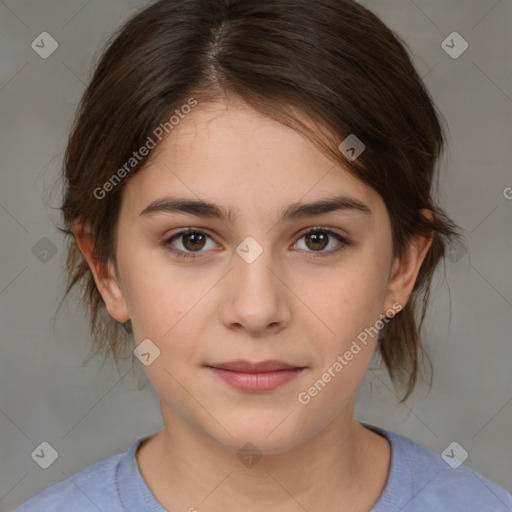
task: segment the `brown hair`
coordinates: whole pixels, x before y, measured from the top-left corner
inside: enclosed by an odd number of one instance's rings
[[[149,154],[126,168],[135,151],[154,139],[160,125],[170,128],[169,118],[185,104],[237,97],[261,112],[306,134],[326,154],[380,194],[390,214],[394,256],[400,255],[412,235],[433,237],[408,304],[379,333],[379,351],[392,379],[405,387],[404,401],[416,385],[422,351],[420,332],[428,303],[431,280],[449,240],[460,237],[457,227],[433,201],[432,192],[436,166],[444,143],[443,131],[433,103],[410,59],[402,41],[369,10],[350,0],[160,0],[139,11],[114,35],[97,66],[80,104],[64,157],[62,210],[65,226],[61,231],[69,236],[66,267],[69,277],[65,298],[76,283],[82,282],[83,299],[89,311],[91,332],[94,340],[93,355],[113,356],[115,363],[125,350],[132,352],[130,331],[109,316],[88,265],[78,248],[70,228],[77,219],[91,227],[95,240],[94,255],[103,264],[115,260],[116,228],[124,184],[146,164]],[[365,151],[356,159],[347,158],[337,146],[352,133],[365,144]],[[431,209],[433,220],[420,215],[420,209]],[[112,186],[103,187],[116,173],[121,178]],[[303,124],[295,113],[301,113],[313,123]],[[98,199],[99,186],[108,192]],[[421,302],[420,319],[415,316]]]

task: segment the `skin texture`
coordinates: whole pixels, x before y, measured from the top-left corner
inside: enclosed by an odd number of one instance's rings
[[[136,344],[149,337],[162,353],[145,371],[158,393],[165,427],[143,444],[137,453],[139,468],[152,493],[167,510],[301,510],[336,510],[367,511],[375,504],[385,485],[390,463],[389,442],[353,419],[354,396],[368,369],[376,346],[376,335],[306,406],[297,400],[298,393],[308,390],[366,328],[371,326],[396,303],[405,307],[431,240],[418,236],[399,260],[392,257],[390,220],[382,197],[325,156],[298,132],[262,115],[241,102],[225,103],[199,104],[154,151],[148,165],[125,185],[119,219],[116,250],[119,280],[112,264],[103,270],[91,256],[93,240],[87,226],[75,224],[74,235],[91,268],[110,315],[121,323],[131,318]],[[272,391],[251,394],[230,387],[204,365],[235,360],[258,361],[276,359],[307,368],[295,379]],[[149,216],[138,215],[150,202],[168,195],[211,201],[233,209],[234,222],[180,213],[160,213]],[[315,201],[341,194],[355,198],[373,210],[370,215],[352,209],[278,223],[278,214],[291,203]],[[319,250],[304,231],[312,227],[335,231],[351,243],[345,247],[333,237]],[[254,238],[264,251],[254,262],[248,264],[235,250],[248,235]],[[250,468],[240,461],[236,452],[249,441],[264,455]],[[209,235],[202,245],[179,236],[165,248],[163,242],[188,226]],[[177,257],[169,247],[199,256],[188,260]]]

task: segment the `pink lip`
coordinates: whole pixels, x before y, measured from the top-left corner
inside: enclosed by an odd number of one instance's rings
[[[268,360],[254,363],[244,360],[236,360],[228,362],[216,364],[206,365],[215,368],[238,372],[251,373],[270,372],[280,370],[297,369],[297,366],[278,360]]]
[[[227,383],[236,388],[245,391],[255,392],[270,391],[288,382],[294,378],[306,368],[302,367],[297,367],[281,361],[271,360],[257,363],[253,363],[246,361],[239,360],[221,364],[210,365],[206,366]]]

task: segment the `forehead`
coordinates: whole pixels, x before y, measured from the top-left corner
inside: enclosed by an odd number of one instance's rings
[[[122,199],[140,212],[149,202],[165,195],[176,195],[199,199],[210,199],[230,206],[235,211],[256,211],[282,209],[282,204],[316,199],[341,194],[353,197],[364,203],[376,205],[380,198],[376,192],[354,176],[340,164],[335,164],[301,133],[256,111],[243,103],[219,103],[200,104],[181,120],[153,151],[145,167],[130,179],[125,188]]]

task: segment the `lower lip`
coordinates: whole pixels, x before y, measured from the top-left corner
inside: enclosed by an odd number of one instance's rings
[[[297,377],[305,368],[297,368],[282,370],[257,373],[251,373],[231,371],[218,368],[208,367],[217,375],[228,384],[242,391],[255,392],[261,392],[273,390]]]

